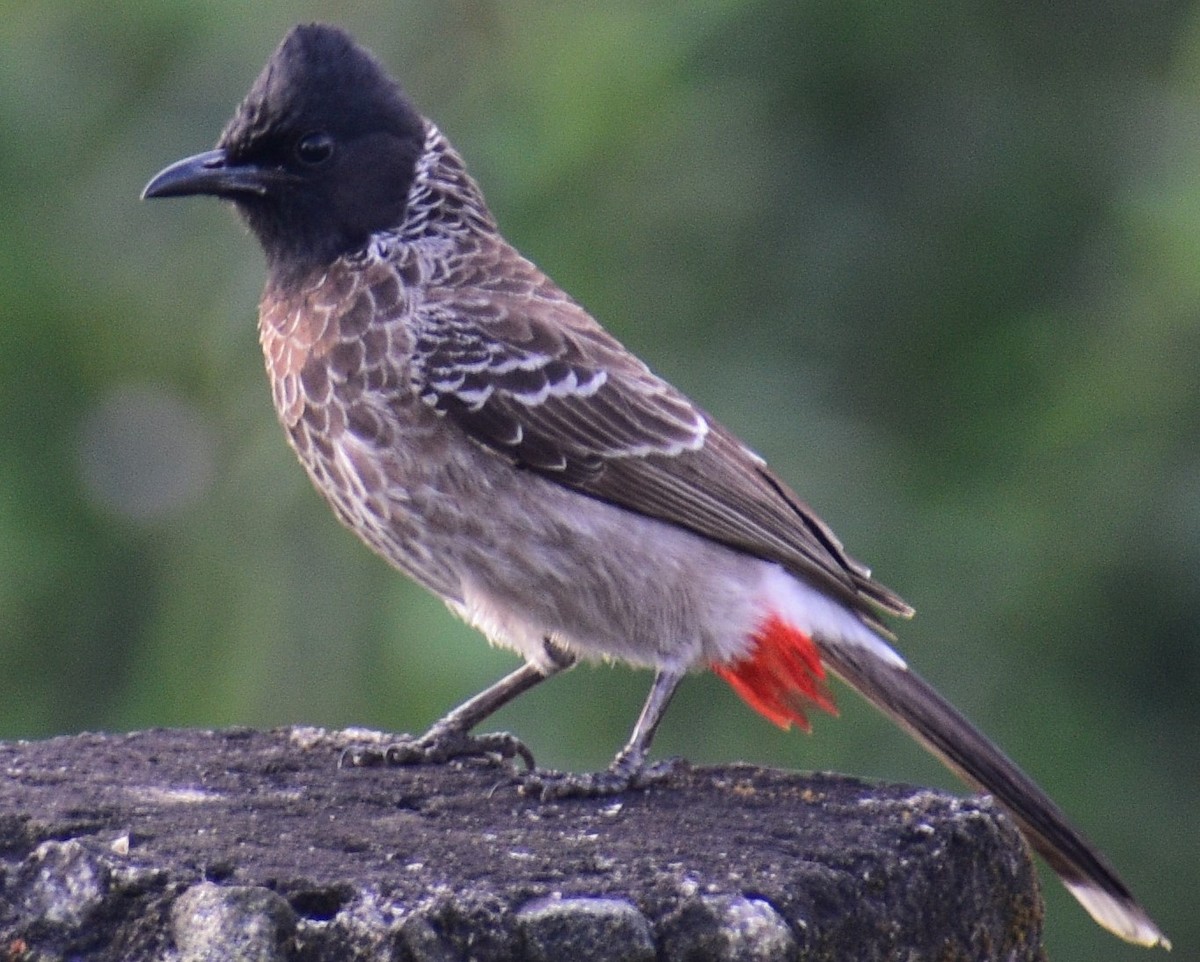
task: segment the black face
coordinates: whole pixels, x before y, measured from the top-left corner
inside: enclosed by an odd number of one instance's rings
[[[288,271],[322,264],[362,247],[373,232],[398,225],[404,217],[406,199],[425,138],[424,123],[402,91],[371,56],[342,31],[322,24],[295,27],[275,52],[221,136],[216,150],[174,164],[154,178],[143,193],[147,197],[211,194],[233,201],[263,246],[272,269]]]

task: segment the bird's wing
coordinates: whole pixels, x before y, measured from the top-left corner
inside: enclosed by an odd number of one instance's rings
[[[501,270],[475,273],[473,284],[440,284],[429,291],[414,334],[414,383],[423,400],[458,425],[471,439],[520,466],[599,499],[674,524],[755,555],[775,560],[870,617],[880,610],[907,616],[912,610],[848,555],[830,529],[751,451],[672,386],[654,374],[530,264],[516,254]]]

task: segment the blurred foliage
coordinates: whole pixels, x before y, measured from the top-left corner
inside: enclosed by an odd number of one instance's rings
[[[0,175],[4,304],[0,344],[0,737],[33,737],[88,728],[305,722],[415,730],[513,665],[373,557],[336,524],[293,461],[273,418],[253,328],[261,258],[232,216],[213,203],[139,204],[140,186],[165,163],[208,147],[287,26],[303,19],[336,19],[376,50],[465,155],[509,236],[638,352],[751,442],[921,614],[901,635],[909,659],[1011,751],[1106,848],[1185,954],[1197,946],[1200,623],[1200,24],[1194,3],[1115,0],[1050,4],[821,0],[357,2],[10,3],[0,23]],[[939,767],[851,696],[810,741],[769,728],[712,677],[696,677],[667,718],[658,747],[700,761],[750,760],[952,785]],[[600,767],[626,736],[649,679],[639,672],[580,668],[502,714],[548,765]],[[1056,960],[1144,957],[1109,940],[1050,883],[1049,949]]]

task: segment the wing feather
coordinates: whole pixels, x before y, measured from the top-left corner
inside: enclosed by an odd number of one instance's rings
[[[832,532],[757,456],[668,383],[658,377],[526,261],[508,247],[510,261],[497,265],[496,274],[507,277],[503,288],[494,290],[441,284],[421,315],[413,349],[414,379],[422,398],[463,430],[472,440],[520,465],[596,498],[675,524],[744,551],[775,560],[798,575],[846,601],[873,622],[878,611],[907,616],[912,610],[848,555]]]

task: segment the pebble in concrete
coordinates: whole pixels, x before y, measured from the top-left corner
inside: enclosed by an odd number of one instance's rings
[[[622,899],[594,897],[554,897],[535,901],[520,910],[518,920],[525,938],[528,957],[533,962],[558,962],[587,959],[591,962],[653,962],[656,956],[653,937],[648,921],[634,905]]]
[[[707,962],[786,962],[797,958],[800,947],[792,930],[785,919],[767,902],[761,899],[734,895],[707,895],[693,901],[685,907],[664,928],[664,958],[670,961],[703,959]]]
[[[101,906],[108,892],[109,874],[107,867],[94,858],[77,840],[42,842],[23,866],[31,875],[25,888],[27,908],[50,924],[77,931],[84,926],[94,911]]]
[[[172,907],[172,931],[180,962],[285,962],[287,949],[296,927],[296,917],[288,903],[279,895],[261,886],[220,886],[206,882],[192,887],[180,896]]]

